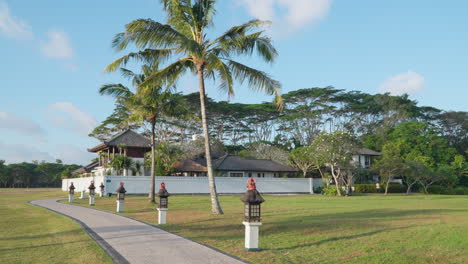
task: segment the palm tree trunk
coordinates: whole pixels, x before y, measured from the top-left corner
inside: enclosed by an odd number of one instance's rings
[[[206,113],[205,96],[205,88],[203,72],[203,67],[199,67],[198,71],[199,87],[202,121],[202,125],[204,134],[205,144],[205,155],[207,163],[207,170],[209,186],[212,208],[212,213],[217,214],[223,214],[217,195],[215,181],[213,173],[211,155],[210,143],[208,130]]]
[[[150,174],[151,179],[149,197],[149,202],[155,202],[155,121],[152,121],[151,124],[151,176]]]

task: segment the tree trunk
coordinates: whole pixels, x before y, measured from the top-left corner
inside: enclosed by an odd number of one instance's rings
[[[154,120],[151,124],[151,173],[150,177],[151,179],[149,197],[149,202],[155,203],[155,122]]]
[[[341,196],[341,192],[339,183],[338,178],[338,177],[340,173],[339,171],[338,175],[335,175],[334,167],[333,165],[329,168],[331,168],[332,177],[334,178],[338,196]]]
[[[209,186],[212,208],[212,213],[217,214],[223,214],[217,195],[215,181],[213,173],[211,155],[210,143],[207,122],[205,100],[205,88],[203,72],[203,67],[198,67],[198,72],[199,88],[201,108],[202,121],[202,125],[204,134],[205,144],[205,155],[207,163],[207,170]]]
[[[384,196],[385,195],[387,195],[389,186],[389,183],[391,179],[391,177],[389,177],[386,183],[385,190]]]

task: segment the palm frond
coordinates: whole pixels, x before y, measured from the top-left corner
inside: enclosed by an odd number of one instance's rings
[[[188,69],[193,68],[193,64],[190,58],[186,57],[179,60],[158,71],[155,72],[146,77],[144,82],[140,84],[140,87],[143,87],[152,83],[156,82],[167,89],[168,89],[174,85],[182,74]]]
[[[104,84],[106,85],[101,86],[99,90],[99,94],[102,95],[108,95],[116,97],[130,97],[134,94],[130,91],[130,89],[125,86],[121,84]]]
[[[173,49],[146,49],[144,50],[130,53],[114,61],[105,68],[103,72],[111,72],[115,71],[120,67],[125,66],[131,60],[136,62],[140,62],[148,64],[161,63],[165,62],[169,58],[174,54],[175,50]]]

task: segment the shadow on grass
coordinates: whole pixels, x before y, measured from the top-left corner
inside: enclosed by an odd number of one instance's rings
[[[80,241],[63,242],[59,243],[41,244],[43,245],[29,246],[22,247],[10,248],[0,249],[0,252],[14,251],[19,250],[23,250],[41,248],[46,247],[57,246],[61,246],[67,244],[87,243],[90,241],[88,240],[78,240]]]
[[[355,239],[370,236],[381,233],[389,231],[399,230],[413,227],[415,226],[406,226],[406,227],[382,229],[368,232],[359,234],[345,236],[341,236],[329,238],[322,240],[314,242],[287,247],[277,248],[264,248],[264,250],[289,250],[301,248],[305,247],[316,246],[330,242],[333,242],[343,240]]]
[[[47,233],[35,235],[27,236],[9,237],[0,237],[0,241],[10,241],[26,239],[36,239],[53,236],[58,236],[72,234],[78,232],[83,229],[74,229],[72,230],[54,233]]]

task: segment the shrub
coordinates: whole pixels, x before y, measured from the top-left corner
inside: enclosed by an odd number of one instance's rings
[[[331,186],[323,188],[323,194],[327,196],[336,196],[338,195],[337,190],[335,186]]]
[[[399,184],[389,184],[388,193],[406,193],[407,187],[405,185]],[[381,192],[385,192],[385,185],[383,185],[381,189]]]
[[[376,185],[374,184],[357,184],[353,185],[355,188],[354,192],[357,193],[377,193]]]
[[[461,187],[458,187],[453,189],[454,190],[454,194],[457,195],[462,195],[466,194],[466,193],[468,190],[468,188]]]
[[[434,194],[453,195],[468,195],[468,188],[464,187],[462,187],[450,188],[439,185],[432,185],[428,187],[428,193],[430,194]],[[424,192],[425,191],[421,188],[420,192]]]
[[[432,185],[428,187],[428,193],[431,194],[442,194],[447,190],[444,190],[448,188],[438,185]],[[423,188],[422,191],[423,192],[424,192]]]

